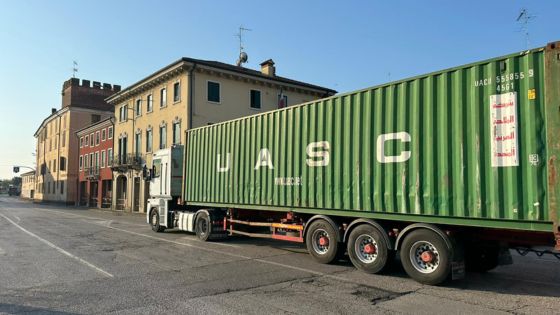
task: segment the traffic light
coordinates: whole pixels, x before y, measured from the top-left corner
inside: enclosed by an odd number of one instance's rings
[[[18,166],[14,166],[13,168],[13,172],[15,173],[19,173],[19,167]]]

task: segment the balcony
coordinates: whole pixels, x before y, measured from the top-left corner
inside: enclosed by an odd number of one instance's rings
[[[125,155],[116,155],[113,159],[109,164],[113,171],[124,172],[130,169],[141,170],[144,160],[144,156],[137,154],[127,154]]]
[[[98,167],[87,167],[85,168],[84,169],[84,175],[86,179],[90,181],[99,180],[100,172],[100,168]]]

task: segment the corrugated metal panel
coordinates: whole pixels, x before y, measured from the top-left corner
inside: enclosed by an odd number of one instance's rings
[[[547,201],[547,162],[544,94],[545,90],[544,48],[530,51],[434,73],[301,105],[188,131],[185,196],[187,203],[195,205],[215,205],[322,213],[358,215],[367,213],[371,217],[412,220],[416,217],[431,218],[437,217],[448,223],[529,229],[551,229],[537,223],[551,222]],[[329,161],[328,166],[310,167],[306,162],[309,157],[306,151],[309,143],[328,141]],[[379,158],[406,155],[411,157],[402,162],[380,163]],[[492,95],[502,95],[501,100],[491,107]],[[259,158],[264,159],[263,166],[255,170]],[[258,155],[270,152],[270,159]],[[499,163],[518,165],[514,166],[495,166]],[[501,105],[516,109],[512,113]],[[391,134],[384,142],[381,135]],[[508,96],[513,95],[513,103],[509,103]],[[384,144],[384,150],[380,153],[380,143]],[[497,146],[493,153],[492,142]]]

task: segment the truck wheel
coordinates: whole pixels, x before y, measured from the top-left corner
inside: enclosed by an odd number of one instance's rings
[[[418,229],[405,236],[400,251],[401,262],[408,275],[415,280],[423,284],[434,285],[438,285],[448,279],[451,271],[451,253],[445,241],[436,233],[427,229]]]
[[[200,212],[196,217],[195,228],[195,232],[198,238],[203,241],[208,241],[212,232],[212,227],[209,216],[204,212]]]
[[[153,231],[158,232],[163,232],[165,229],[165,227],[161,226],[159,223],[159,214],[157,210],[158,209],[152,209],[150,216],[150,225]]]
[[[368,224],[363,224],[353,229],[349,236],[347,247],[348,254],[351,261],[356,268],[365,272],[374,274],[380,272],[385,269],[392,256],[388,248],[388,245],[378,229]]]
[[[466,250],[465,265],[467,271],[479,272],[483,273],[491,270],[497,267],[499,263],[500,247],[496,245],[497,246],[485,246],[481,244],[469,244]]]
[[[309,253],[318,262],[326,264],[330,263],[337,259],[340,254],[343,247],[338,242],[338,232],[330,223],[325,220],[320,219],[311,223],[306,234],[306,245]]]

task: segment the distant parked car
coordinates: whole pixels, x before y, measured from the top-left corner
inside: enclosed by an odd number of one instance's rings
[[[19,191],[18,187],[10,185],[9,190],[8,188],[8,192],[9,196],[19,196],[20,194],[20,189]]]

